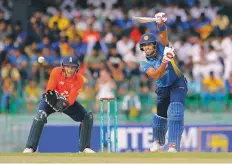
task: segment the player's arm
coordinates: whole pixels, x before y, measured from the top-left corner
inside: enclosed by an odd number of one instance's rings
[[[147,75],[151,78],[158,79],[156,80],[160,79],[165,72],[166,68],[168,63],[162,63],[158,69],[156,69],[152,67],[149,68],[146,72]]]
[[[77,82],[78,86],[77,84],[74,88],[73,87],[69,95],[68,100],[69,104],[72,105],[78,96],[80,91],[84,84],[84,81],[82,76],[79,76],[78,83]]]
[[[162,12],[158,12],[160,13],[155,14],[155,18],[157,18],[156,25],[157,23],[157,29],[159,33],[160,43],[161,41],[162,45],[167,46],[169,42],[168,38],[168,34],[167,27],[165,23],[167,20],[166,14]]]
[[[169,43],[168,37],[168,33],[167,29],[164,31],[159,32],[159,34],[160,42],[165,46],[167,46]],[[157,24],[158,29],[162,29],[165,25],[166,27],[165,23],[162,22],[161,24]]]
[[[175,56],[173,47],[165,47],[164,52],[164,54],[161,65],[156,69],[150,65],[146,62],[141,62],[141,66],[144,72],[150,77],[158,80],[159,79],[163,76],[168,65],[168,61],[169,63],[173,58]]]
[[[57,79],[56,77],[58,73],[57,70],[57,68],[55,68],[51,71],[50,75],[46,90],[46,92],[49,90],[55,90],[56,89],[57,81],[56,83]]]

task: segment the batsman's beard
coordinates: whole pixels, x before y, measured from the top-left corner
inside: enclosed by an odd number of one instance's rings
[[[156,56],[156,51],[154,50],[145,50],[147,51],[143,51],[143,54],[148,57]]]

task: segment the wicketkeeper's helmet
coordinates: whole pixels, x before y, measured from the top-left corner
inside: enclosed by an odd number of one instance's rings
[[[62,64],[61,62],[62,67],[65,66],[72,66],[76,67],[76,69],[75,73],[78,72],[79,68],[78,57],[77,57],[73,55],[71,56],[65,56],[62,61]],[[63,69],[62,69],[63,71],[65,70]]]
[[[76,56],[72,55],[73,56],[65,56],[62,61],[62,66],[72,66],[79,67],[78,58]]]

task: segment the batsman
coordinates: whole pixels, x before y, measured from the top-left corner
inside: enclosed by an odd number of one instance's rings
[[[96,153],[90,149],[90,145],[91,133],[93,122],[93,116],[92,112],[87,112],[85,108],[78,102],[76,100],[81,88],[83,87],[84,81],[82,76],[78,72],[79,66],[78,62],[78,58],[74,56],[67,56],[63,59],[61,67],[55,67],[51,72],[50,76],[46,90],[46,93],[44,93],[39,105],[37,113],[34,119],[31,127],[26,145],[26,147],[23,152],[26,153],[32,153],[36,151],[44,125],[47,123],[47,119],[49,115],[55,112],[61,112],[66,114],[70,117],[76,122],[80,122],[79,144],[80,146],[79,148],[80,152],[89,153]]]
[[[157,96],[157,114],[153,114],[152,119],[153,134],[154,140],[152,147],[150,149],[151,152],[155,152],[159,151],[160,147],[165,144],[165,136],[168,129],[168,145],[169,147],[168,152],[176,152],[180,151],[180,143],[184,125],[184,109],[185,99],[187,92],[187,82],[185,78],[175,63],[174,57],[175,57],[174,49],[169,45],[167,26],[165,23],[167,20],[165,13],[160,12],[155,15],[157,28],[159,37],[159,42],[152,33],[146,33],[141,36],[140,43],[140,48],[143,53],[146,57],[146,61],[142,61],[140,64],[141,70],[145,72],[148,76],[156,80],[157,84],[157,88],[156,92]]]

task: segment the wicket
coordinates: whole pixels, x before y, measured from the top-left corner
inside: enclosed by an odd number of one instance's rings
[[[117,99],[115,98],[101,98],[100,101],[100,151],[103,152],[104,150],[104,106],[104,100],[107,101],[107,145],[108,153],[112,152],[111,151],[111,127],[110,129],[111,123],[110,114],[111,110],[110,105],[112,100],[114,103],[114,118],[113,116],[114,122],[114,152],[118,152],[118,124],[117,120],[118,114],[117,103]]]

